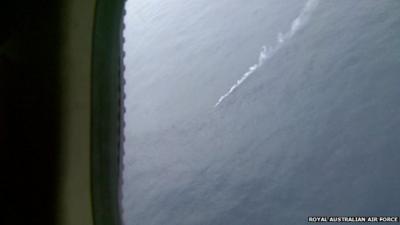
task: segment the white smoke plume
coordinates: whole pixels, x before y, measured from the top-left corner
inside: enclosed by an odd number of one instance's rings
[[[300,30],[307,24],[313,12],[316,8],[320,0],[308,0],[302,10],[298,17],[295,18],[291,24],[290,30],[285,33],[279,33],[277,37],[277,43],[273,46],[268,48],[264,45],[259,55],[258,62],[250,67],[246,73],[244,73],[240,79],[236,81],[236,82],[225,94],[220,97],[214,107],[216,107],[223,102],[224,99],[226,98],[237,88],[252,74],[259,68],[263,65],[265,61],[269,59],[282,47],[285,42],[289,40]]]

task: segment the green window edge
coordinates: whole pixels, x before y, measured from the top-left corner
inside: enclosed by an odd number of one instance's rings
[[[124,9],[125,0],[97,0],[93,36],[91,91],[92,100],[91,137],[91,181],[92,197],[93,217],[95,225],[122,225],[121,192],[121,179],[123,130],[123,75],[123,55],[122,46],[123,40],[122,36]]]

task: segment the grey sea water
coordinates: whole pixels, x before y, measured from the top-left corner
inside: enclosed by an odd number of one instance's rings
[[[123,220],[126,225],[274,225],[307,224],[307,216],[359,216],[400,215],[400,0],[208,0],[128,0],[125,21],[125,59],[126,99],[124,159],[122,194]]]

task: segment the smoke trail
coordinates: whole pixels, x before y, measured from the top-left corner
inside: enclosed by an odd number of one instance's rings
[[[216,107],[223,102],[224,99],[226,98],[237,88],[252,74],[259,68],[263,65],[265,61],[269,59],[282,47],[284,43],[290,39],[300,30],[307,24],[313,12],[317,6],[320,0],[308,0],[302,10],[298,17],[291,23],[291,26],[289,31],[285,33],[279,33],[277,37],[277,42],[275,46],[267,48],[266,46],[263,46],[261,51],[259,55],[258,62],[250,67],[246,73],[242,75],[242,77],[238,80],[236,82],[225,94],[220,97],[214,107]]]

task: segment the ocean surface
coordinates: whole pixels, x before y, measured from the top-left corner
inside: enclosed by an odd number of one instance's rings
[[[400,0],[145,0],[127,0],[124,35],[126,95],[125,133],[122,194],[123,222],[127,225],[295,225],[308,224],[307,216],[400,216]]]

